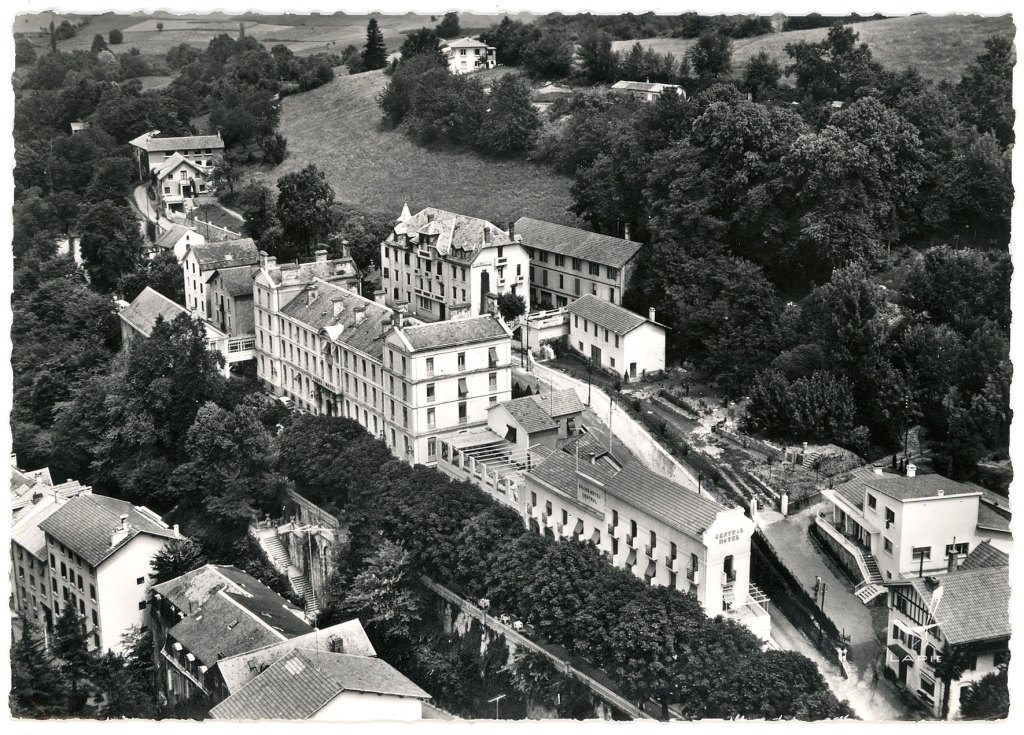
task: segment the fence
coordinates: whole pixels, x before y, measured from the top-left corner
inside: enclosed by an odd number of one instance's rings
[[[487,627],[504,636],[507,640],[515,645],[537,653],[551,660],[558,670],[581,681],[597,696],[633,719],[654,719],[623,697],[573,666],[568,662],[551,653],[548,649],[524,636],[494,617],[487,615],[484,611],[428,577],[421,575],[420,580],[425,587],[443,599],[455,605],[464,612],[480,620]]]

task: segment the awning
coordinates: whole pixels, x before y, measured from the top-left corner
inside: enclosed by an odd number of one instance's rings
[[[460,397],[464,396],[468,394],[468,389],[467,382],[465,378],[459,378],[458,385],[458,392]]]
[[[583,533],[584,528],[584,524],[582,519],[577,519],[575,526],[572,533],[577,536]]]
[[[600,543],[600,529],[595,528],[589,540],[590,543],[596,544]]]
[[[637,553],[635,549],[630,549],[630,551],[626,561],[626,566],[631,566],[636,563]]]
[[[650,579],[656,575],[657,568],[656,562],[652,560],[649,563],[647,568],[645,572],[645,579]]]
[[[887,648],[897,662],[906,662],[912,665],[916,662],[917,658],[916,656],[899,644],[894,643],[888,645]]]
[[[497,347],[491,346],[488,353],[491,365],[497,364],[498,360],[498,356],[496,348]]]

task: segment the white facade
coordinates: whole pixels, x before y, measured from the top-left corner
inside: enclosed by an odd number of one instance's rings
[[[470,37],[466,37],[458,40],[453,41],[442,47],[441,52],[446,56],[450,72],[454,74],[464,74],[495,67],[497,62],[496,49],[479,40]]]
[[[412,722],[423,718],[423,701],[417,698],[352,691],[347,691],[339,694],[314,715],[311,719],[319,721],[346,722],[361,722],[384,721]]]
[[[130,542],[105,560],[96,570],[98,602],[96,606],[98,617],[100,648],[113,650],[117,653],[125,653],[121,643],[121,636],[129,631],[132,626],[142,628],[146,623],[146,604],[151,583],[151,560],[167,544],[167,539],[140,533]]]
[[[665,328],[654,321],[653,308],[649,319],[644,319],[622,308],[610,304],[600,310],[578,309],[582,299],[569,306],[569,346],[587,358],[593,359],[593,364],[632,380],[640,379],[649,374],[659,373],[665,369]],[[631,320],[623,328],[619,319],[606,319],[605,311],[616,310],[631,316]],[[594,305],[595,297],[584,297],[589,305]]]

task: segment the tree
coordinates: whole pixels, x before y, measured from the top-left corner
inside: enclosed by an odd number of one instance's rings
[[[796,91],[816,102],[850,101],[863,95],[874,86],[882,68],[872,60],[872,53],[866,43],[858,43],[859,35],[856,31],[837,22],[830,29],[826,38],[820,42],[814,43],[802,40],[794,44],[787,44],[784,49],[793,62],[786,69],[787,76],[795,73]]]
[[[408,34],[400,49],[402,66],[415,56],[425,55],[438,65],[445,68],[448,66],[446,57],[441,52],[441,43],[436,31],[424,27]]]
[[[109,201],[102,201],[90,207],[82,217],[79,227],[81,251],[90,280],[95,288],[107,292],[113,291],[122,276],[137,269],[139,265],[142,242],[138,221],[127,205],[115,204]]]
[[[346,603],[347,609],[354,615],[358,616],[368,629],[384,641],[394,645],[407,644],[415,624],[420,618],[420,602],[414,586],[415,582],[410,554],[400,545],[385,539],[373,554],[364,560],[364,569],[354,579]]]
[[[159,584],[176,578],[200,567],[207,563],[204,550],[193,538],[186,537],[181,539],[173,539],[163,546],[154,556],[151,562],[153,584]]]
[[[230,193],[234,195],[234,185],[239,179],[241,171],[237,161],[233,155],[225,155],[214,160],[213,167],[209,179],[215,188],[219,189],[226,185]]]
[[[755,56],[750,58],[745,66],[741,88],[753,95],[754,100],[761,101],[768,99],[777,92],[782,73],[782,68],[778,61],[768,55],[765,51],[761,51]]]
[[[1007,37],[989,37],[984,43],[985,49],[968,68],[959,85],[959,92],[963,102],[965,118],[982,132],[992,132],[1004,147],[1014,142],[1014,125],[1015,115],[1012,103],[1012,78],[1014,62],[1013,40]]]
[[[117,29],[111,29],[108,34],[108,38],[110,45],[120,45],[123,41],[123,34],[121,30]]]
[[[573,47],[571,43],[565,35],[559,32],[550,30],[545,30],[532,39],[523,52],[523,64],[530,76],[536,78],[563,78],[569,75],[572,67]]]
[[[526,312],[526,304],[524,298],[516,293],[506,292],[500,295],[497,302],[498,311],[504,320],[510,323],[516,320]]]
[[[489,106],[476,137],[477,145],[487,151],[496,155],[514,155],[530,150],[541,126],[540,119],[530,100],[531,88],[526,81],[513,75],[505,75],[494,81],[489,101]]]
[[[125,274],[119,279],[116,290],[120,297],[129,303],[135,299],[146,287],[150,287],[180,305],[185,305],[184,284],[181,267],[173,251],[163,251],[148,259],[136,270]]]
[[[380,31],[378,22],[376,18],[371,18],[368,23],[366,34],[367,39],[361,54],[363,70],[371,70],[383,68],[387,62],[387,50],[382,32]]]
[[[97,53],[104,50],[107,50],[107,43],[101,34],[95,34],[90,49],[92,53]]]
[[[497,59],[506,66],[517,66],[521,64],[524,52],[534,34],[533,27],[518,21],[511,21],[508,16],[504,16],[501,21],[479,36],[482,42],[495,47]]]
[[[29,39],[25,38],[18,38],[15,42],[15,63],[16,67],[29,66],[36,62],[37,54],[33,45]]]
[[[79,714],[83,711],[91,688],[88,679],[95,665],[95,656],[89,652],[85,618],[80,616],[73,603],[65,603],[55,624],[53,642],[55,655],[60,659],[62,673],[71,690],[68,702],[69,713]]]
[[[287,138],[279,132],[275,132],[259,139],[259,144],[262,154],[264,162],[273,165],[278,165],[285,159],[287,148]]]
[[[326,175],[313,164],[309,164],[300,171],[288,174],[280,178],[276,184],[279,191],[276,206],[276,214],[290,242],[304,248],[307,253],[313,250],[313,245],[326,237],[330,222],[330,207],[334,201],[334,191],[326,180]]]
[[[450,39],[458,37],[461,32],[459,20],[459,13],[452,11],[446,13],[436,28],[437,35],[441,38]]]
[[[122,637],[122,646],[127,651],[122,654],[109,651],[98,660],[95,681],[104,694],[104,715],[111,718],[132,718],[155,719],[159,712],[157,701],[157,673],[153,658],[153,642],[151,633],[132,626]]]
[[[608,83],[615,81],[618,69],[618,54],[612,50],[612,38],[608,33],[598,30],[591,30],[582,35],[579,40],[579,53],[583,72],[592,84]]]
[[[11,654],[11,689],[9,701],[14,717],[29,717],[41,719],[59,716],[65,712],[65,685],[60,671],[49,657],[37,626],[30,618],[23,614],[18,617],[21,631],[17,639],[13,642]]]
[[[962,697],[960,711],[963,718],[969,720],[981,720],[1005,719],[1009,712],[1008,669],[1004,664],[996,671],[988,674],[968,687]]]
[[[172,69],[176,70],[181,69],[201,58],[203,52],[188,43],[182,43],[170,48],[166,54],[166,60],[168,65]]]
[[[245,219],[243,226],[243,233],[257,241],[261,239],[265,231],[276,224],[276,201],[270,188],[253,180],[240,190],[236,204]]]
[[[129,187],[134,169],[131,161],[126,157],[117,156],[100,162],[85,194],[85,200],[92,204],[104,201],[110,201],[116,204],[124,203]]]
[[[155,25],[158,31],[163,31],[164,27],[164,26],[163,22],[159,22]]]
[[[766,436],[788,438],[792,436],[793,430],[792,404],[793,400],[791,383],[778,370],[767,369],[756,374],[750,388],[749,401],[747,407],[746,430],[764,433]]]
[[[729,74],[732,67],[732,55],[733,47],[732,40],[727,36],[718,32],[706,31],[699,36],[697,42],[687,52],[687,57],[694,71],[701,80],[708,80]]]

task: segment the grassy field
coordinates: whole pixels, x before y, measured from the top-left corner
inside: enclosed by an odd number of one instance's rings
[[[984,50],[983,41],[991,35],[1014,36],[1014,26],[1010,15],[996,17],[968,16],[913,16],[850,24],[860,35],[860,40],[869,44],[875,60],[892,69],[902,69],[914,65],[924,77],[937,81],[945,80],[958,81],[967,65]],[[740,74],[746,61],[763,50],[783,64],[788,61],[784,46],[803,39],[813,42],[825,38],[828,29],[821,28],[804,31],[790,31],[734,41],[734,67]],[[662,52],[672,52],[678,59],[696,42],[692,39],[674,39],[656,38],[640,40],[642,44]],[[612,46],[618,50],[628,50],[636,41],[617,41]]]
[[[59,42],[60,50],[89,49],[94,35],[99,32],[105,39],[111,29],[120,29],[125,36],[121,49],[136,47],[146,55],[162,55],[173,46],[183,43],[204,48],[214,36],[224,32],[236,37],[242,25],[246,34],[259,40],[268,47],[282,43],[300,56],[319,52],[340,52],[349,44],[361,46],[364,42],[368,15],[264,15],[252,13],[234,16],[221,13],[203,15],[162,13],[107,14],[90,17],[90,24],[80,30],[75,37]],[[410,13],[403,15],[377,16],[389,51],[396,51],[404,39],[403,32],[436,25],[431,16]],[[49,38],[38,31],[50,22],[50,12],[17,16],[13,31],[24,33],[39,47],[46,47]],[[500,20],[500,16],[463,14],[463,26],[467,28],[486,28]],[[74,22],[87,16],[53,14],[56,25],[66,18]],[[162,30],[157,28],[157,23],[162,23]]]
[[[289,154],[284,163],[260,177],[273,188],[277,178],[313,163],[326,172],[338,200],[391,216],[397,216],[406,201],[414,212],[428,205],[489,219],[502,227],[524,215],[572,225],[576,218],[565,211],[571,202],[569,194],[570,179],[525,161],[500,161],[481,158],[471,153],[425,149],[414,144],[400,133],[380,129],[380,114],[375,98],[388,81],[382,71],[349,76],[340,68],[336,81],[310,92],[286,97],[283,101],[280,130],[287,137]]]

